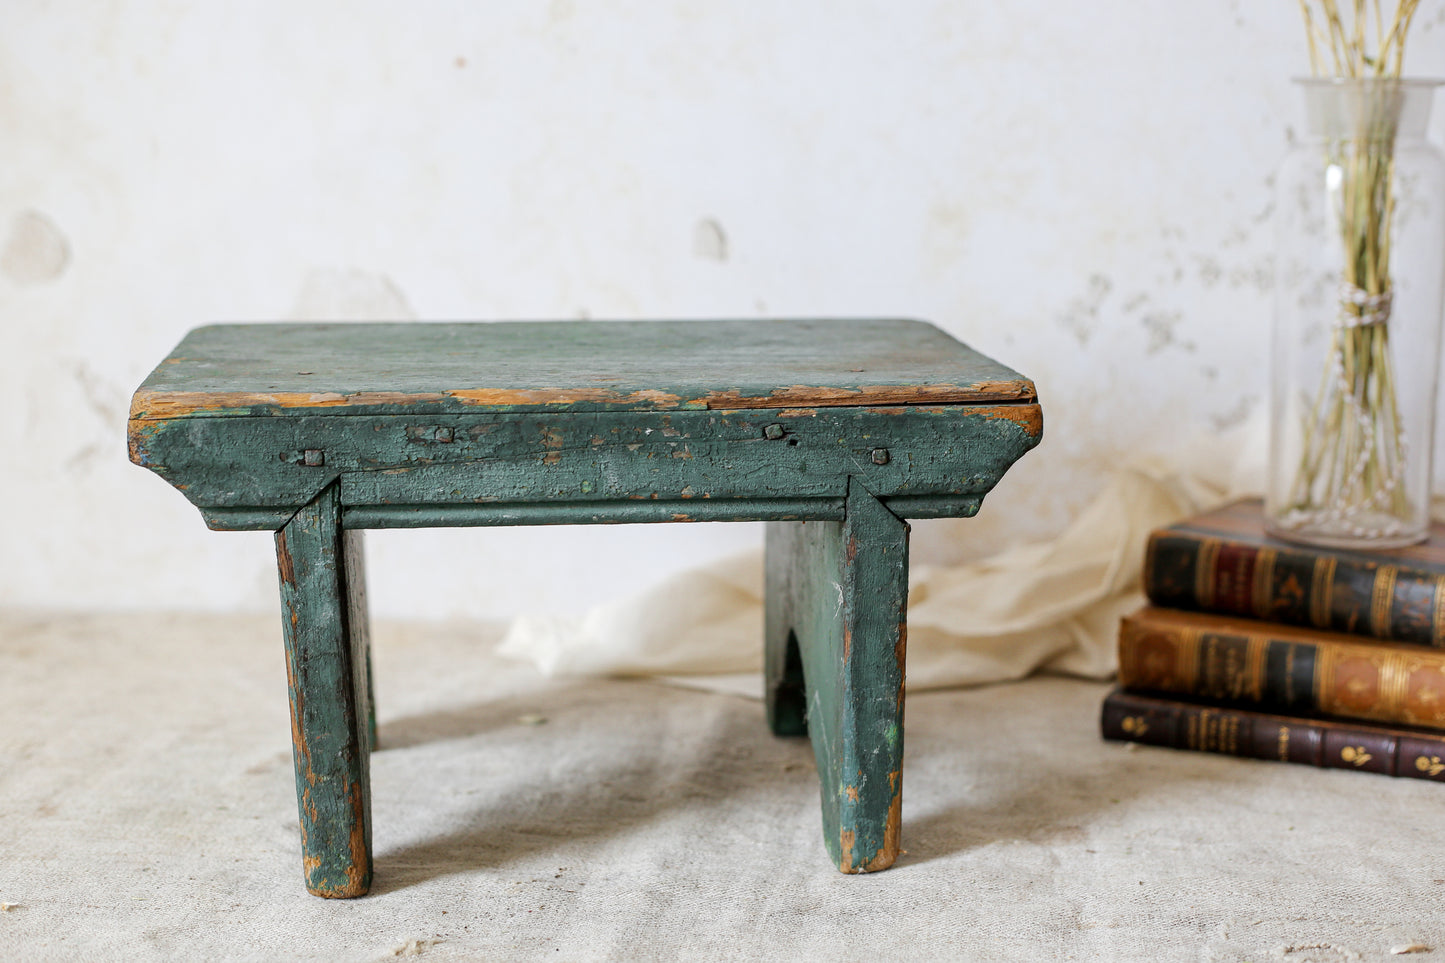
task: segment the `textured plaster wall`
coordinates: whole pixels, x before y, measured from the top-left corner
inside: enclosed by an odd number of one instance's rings
[[[272,610],[277,595],[269,535],[209,533],[178,493],[124,460],[123,425],[130,391],[191,325],[214,320],[600,318],[860,315],[923,316],[1035,378],[1046,406],[1046,443],[1017,467],[973,522],[917,525],[917,558],[942,562],[1058,531],[1121,458],[1243,422],[1262,404],[1269,309],[1270,175],[1300,114],[1288,78],[1308,68],[1295,3],[984,2],[701,2],[646,0],[459,3],[8,3],[0,7],[0,465],[0,604]],[[755,525],[375,533],[371,539],[373,603],[382,614],[495,616],[526,610],[572,611],[686,564],[758,542]],[[1445,76],[1445,9],[1435,0],[1415,40],[1411,73]]]

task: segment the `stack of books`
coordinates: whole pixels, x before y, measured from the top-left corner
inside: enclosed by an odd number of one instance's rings
[[[1308,547],[1266,537],[1260,501],[1247,499],[1151,533],[1143,576],[1150,605],[1121,621],[1119,686],[1105,699],[1101,724],[1105,738],[1169,747],[1445,781],[1445,527],[1435,525],[1427,542],[1404,549],[1364,552]]]

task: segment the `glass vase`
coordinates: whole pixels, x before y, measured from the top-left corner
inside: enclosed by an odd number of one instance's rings
[[[1266,528],[1274,536],[1328,547],[1365,549],[1398,547],[1424,540],[1428,531],[1442,299],[1445,288],[1445,156],[1425,139],[1434,80],[1300,80],[1306,111],[1305,135],[1296,140],[1277,176],[1276,212],[1275,315],[1272,349],[1270,456],[1265,505]]]

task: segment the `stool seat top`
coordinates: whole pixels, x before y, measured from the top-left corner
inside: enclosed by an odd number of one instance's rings
[[[907,320],[732,320],[726,321],[224,324],[192,330],[137,390],[131,407],[131,421],[258,415],[461,413],[469,411],[734,409],[983,404],[1036,401],[1033,382],[924,322]]]

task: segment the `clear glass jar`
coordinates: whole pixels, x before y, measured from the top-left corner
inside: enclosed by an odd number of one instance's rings
[[[1306,133],[1292,148],[1278,174],[1276,201],[1275,319],[1272,345],[1271,438],[1265,513],[1268,532],[1284,539],[1340,548],[1388,548],[1422,541],[1428,531],[1440,332],[1445,281],[1445,156],[1424,138],[1436,80],[1301,80],[1306,109]]]

